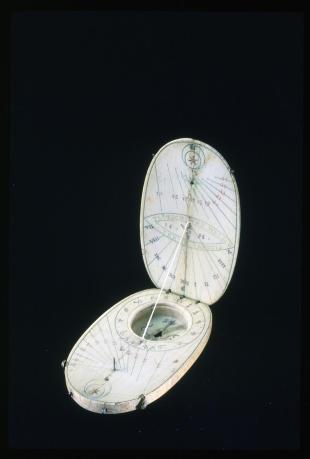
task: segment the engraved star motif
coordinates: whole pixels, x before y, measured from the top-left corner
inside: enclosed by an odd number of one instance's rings
[[[189,162],[190,162],[194,165],[196,165],[197,161],[198,160],[196,160],[194,155],[192,155],[189,160]]]
[[[197,154],[195,152],[191,152],[191,155],[188,160],[189,162],[189,164],[190,162],[192,166],[196,166],[196,165],[198,161]]]

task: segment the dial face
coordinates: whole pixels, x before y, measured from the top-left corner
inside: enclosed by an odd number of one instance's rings
[[[238,190],[236,181],[229,166],[220,153],[205,143],[191,139],[178,139],[164,145],[154,157],[146,176],[141,204],[140,225],[142,251],[146,268],[153,283],[159,288],[169,289],[174,292],[210,305],[216,302],[223,294],[231,279],[235,264],[239,245],[240,223],[240,207]],[[186,233],[183,231],[188,224]]]
[[[208,306],[172,293],[162,292],[144,338],[143,333],[147,325],[154,306],[158,299],[160,290],[150,289],[129,296],[109,309],[92,324],[75,345],[68,357],[65,369],[68,390],[76,396],[76,401],[88,409],[98,410],[110,403],[108,410],[125,410],[135,409],[135,404],[131,407],[132,400],[139,400],[140,394],[147,394],[158,390],[160,394],[162,385],[170,389],[170,377],[176,382],[176,373],[184,374],[198,356],[207,342],[211,328],[211,313]],[[125,403],[119,408],[114,407],[114,403]]]

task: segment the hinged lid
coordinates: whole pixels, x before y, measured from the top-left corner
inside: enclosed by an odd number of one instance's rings
[[[186,138],[172,141],[163,146],[154,157],[147,172],[143,189],[140,216],[140,230],[143,258],[151,280],[159,288],[169,289],[173,292],[207,304],[212,304],[222,296],[230,281],[234,268],[238,251],[240,228],[240,208],[238,191],[235,179],[226,161],[215,149],[200,141]]]

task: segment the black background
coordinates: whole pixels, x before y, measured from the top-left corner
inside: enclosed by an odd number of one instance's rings
[[[299,375],[301,242],[303,18],[301,14],[283,13],[142,12],[20,12],[12,16],[10,62],[10,286],[9,445],[15,448],[175,448],[194,449],[299,448]],[[84,330],[108,308],[129,294],[152,287],[142,260],[139,237],[139,210],[144,177],[153,154],[165,143],[178,137],[193,137],[210,144],[220,152],[235,171],[241,202],[241,234],[239,254],[233,278],[225,295],[212,307],[213,325],[210,341],[200,358],[175,387],[145,410],[114,416],[101,416],[82,409],[67,396],[61,363]]]

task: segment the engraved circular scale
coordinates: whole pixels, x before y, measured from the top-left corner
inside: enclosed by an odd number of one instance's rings
[[[67,388],[72,398],[81,406],[90,411],[106,414],[116,414],[144,408],[167,392],[190,368],[204,349],[210,336],[212,321],[210,306],[222,296],[228,286],[235,266],[239,243],[240,227],[240,206],[237,185],[232,172],[226,161],[215,149],[200,141],[182,137],[163,146],[154,157],[147,171],[142,194],[140,217],[140,232],[143,259],[149,276],[156,288],[144,290],[129,296],[110,308],[89,327],[74,346],[67,359],[63,363]]]

